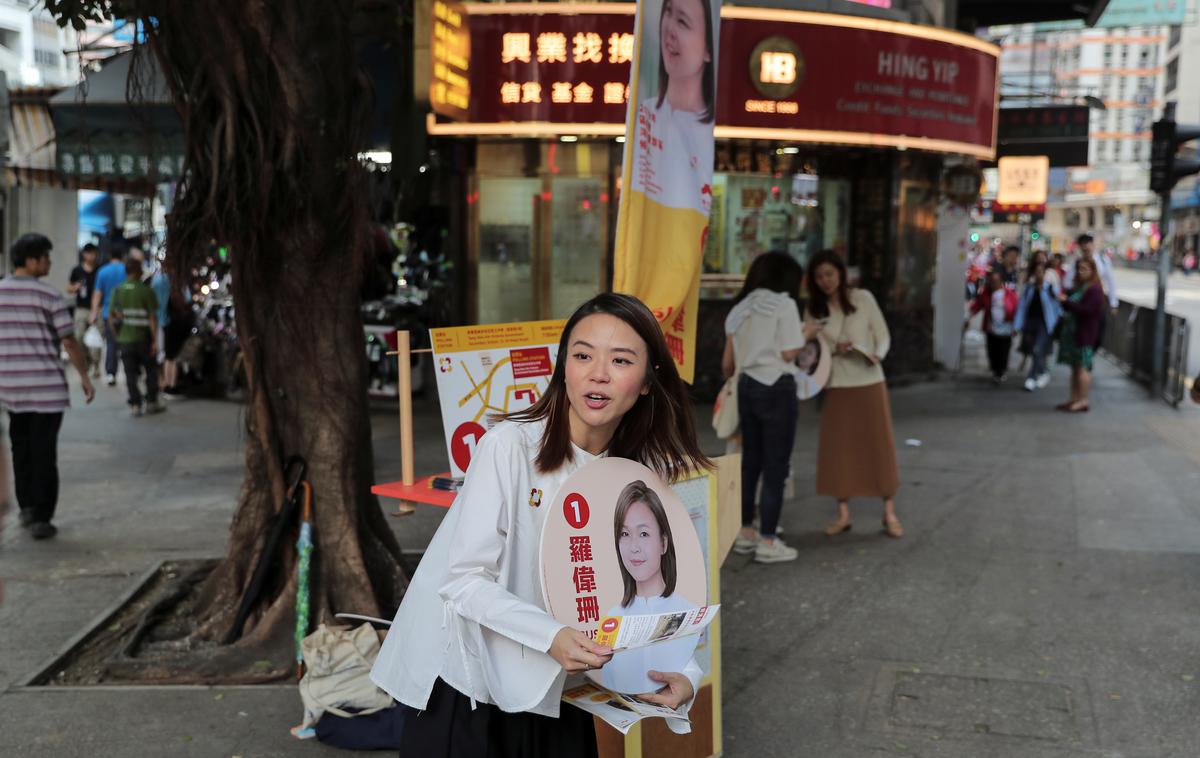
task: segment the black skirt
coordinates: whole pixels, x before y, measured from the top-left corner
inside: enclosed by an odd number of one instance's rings
[[[435,683],[425,711],[406,708],[400,755],[405,758],[419,756],[423,758],[594,758],[598,755],[593,717],[580,709],[563,704],[558,719],[531,713],[506,713],[494,705],[478,703],[472,711],[469,698],[439,679]]]

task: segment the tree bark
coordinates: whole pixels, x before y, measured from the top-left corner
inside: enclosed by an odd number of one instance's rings
[[[311,618],[314,626],[341,610],[389,617],[407,585],[399,547],[370,489],[374,474],[367,399],[364,340],[359,311],[365,202],[361,168],[355,158],[369,105],[369,90],[357,65],[352,28],[355,5],[345,0],[315,4],[293,0],[208,0],[200,4],[157,1],[138,3],[153,52],[167,76],[186,132],[185,180],[179,186],[168,230],[168,267],[181,278],[214,241],[230,246],[237,329],[247,374],[246,471],[225,557],[200,588],[191,640],[208,646],[224,637],[259,556],[265,534],[284,497],[282,461],[293,454],[306,458],[313,492],[314,557],[311,572]],[[295,607],[295,529],[287,531],[275,568],[237,646],[259,649],[277,646],[290,637]]]

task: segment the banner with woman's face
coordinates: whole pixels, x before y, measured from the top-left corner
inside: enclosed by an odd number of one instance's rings
[[[595,637],[600,620],[606,617],[681,613],[704,606],[707,600],[705,563],[697,534],[685,507],[671,488],[647,467],[626,459],[602,458],[580,469],[563,484],[554,502],[538,507],[548,507],[541,540],[541,578],[546,610],[560,622]],[[680,672],[692,657],[699,637],[690,636],[616,653],[609,665],[588,675],[610,689],[631,694],[651,692],[660,687],[647,677],[647,671]]]

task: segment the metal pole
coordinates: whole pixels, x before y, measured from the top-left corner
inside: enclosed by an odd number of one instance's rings
[[[1166,299],[1166,288],[1172,264],[1171,241],[1169,237],[1171,205],[1171,194],[1169,189],[1160,195],[1161,205],[1159,228],[1160,232],[1160,241],[1157,274],[1157,288],[1153,343],[1152,350],[1154,387],[1161,394],[1165,386]]]

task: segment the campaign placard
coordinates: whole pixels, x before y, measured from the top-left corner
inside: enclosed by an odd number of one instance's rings
[[[463,477],[479,440],[494,423],[493,415],[515,412],[529,407],[541,398],[552,376],[557,356],[558,344],[565,321],[555,320],[433,329],[430,332],[441,414],[452,476]]]
[[[618,632],[627,618],[627,639],[636,642],[614,653],[611,662],[587,675],[607,690],[634,695],[658,691],[663,685],[649,678],[648,671],[682,672],[694,656],[701,632],[717,608],[707,607],[707,575],[705,559],[690,515],[677,493],[649,468],[627,459],[601,458],[586,465],[566,480],[547,512],[541,540],[541,582],[547,611],[562,623],[597,638],[602,620],[608,623],[610,634]]]

